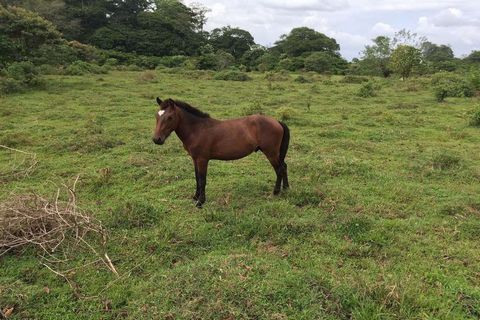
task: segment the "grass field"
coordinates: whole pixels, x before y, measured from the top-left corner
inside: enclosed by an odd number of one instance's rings
[[[449,98],[445,103],[436,103],[427,79],[397,80],[375,80],[382,87],[374,98],[360,98],[356,94],[361,84],[342,83],[340,77],[305,76],[313,79],[308,83],[294,82],[296,74],[269,83],[262,74],[254,74],[252,82],[213,81],[208,73],[159,71],[149,73],[116,71],[106,75],[69,77],[49,76],[46,89],[0,98],[0,144],[36,154],[38,166],[27,178],[17,178],[11,171],[26,155],[0,148],[0,201],[33,191],[52,198],[61,183],[71,185],[78,174],[77,204],[103,222],[110,235],[107,251],[121,277],[117,278],[102,263],[83,266],[94,258],[89,250],[79,249],[71,255],[65,265],[75,269],[67,274],[84,297],[75,296],[67,282],[40,264],[36,250],[9,253],[0,258],[0,309],[14,306],[11,319],[467,319],[480,318],[480,129],[468,125],[471,112],[479,106],[478,98]],[[195,186],[193,165],[177,137],[172,135],[163,147],[152,144],[156,96],[182,99],[223,120],[258,111],[277,117],[283,114],[292,134],[287,160],[292,190],[273,198],[274,171],[260,152],[235,162],[211,161],[209,168],[206,205],[199,211],[191,199]]]

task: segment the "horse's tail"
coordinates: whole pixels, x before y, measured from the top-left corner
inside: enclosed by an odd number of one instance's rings
[[[279,121],[279,122],[283,129],[283,135],[280,147],[280,151],[279,156],[280,164],[284,163],[284,162],[287,152],[289,146],[290,136],[290,131],[288,127],[285,123]]]

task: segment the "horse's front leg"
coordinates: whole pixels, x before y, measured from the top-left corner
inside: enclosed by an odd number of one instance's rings
[[[200,188],[199,177],[197,164],[195,160],[193,160],[194,164],[195,171],[196,187],[196,191],[193,197],[193,200],[198,201],[200,193]]]
[[[206,180],[208,164],[208,159],[206,159],[200,158],[195,160],[197,171],[198,177],[197,182],[198,180],[199,189],[198,187],[199,194],[198,199],[196,205],[200,209],[205,202],[206,200],[205,190],[206,184]]]

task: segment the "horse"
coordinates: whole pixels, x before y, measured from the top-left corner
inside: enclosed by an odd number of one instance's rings
[[[218,120],[185,102],[171,99],[161,100],[158,96],[156,100],[161,109],[155,113],[156,123],[152,140],[156,145],[162,145],[173,131],[182,142],[185,149],[192,158],[195,170],[196,184],[196,191],[193,197],[198,208],[202,207],[206,200],[205,192],[207,171],[209,160],[235,160],[243,158],[254,152],[261,151],[266,156],[276,173],[276,179],[273,194],[278,195],[283,184],[283,189],[288,189],[289,185],[287,173],[287,166],[285,159],[289,145],[290,131],[286,124],[264,115],[252,115],[240,118],[228,120]]]

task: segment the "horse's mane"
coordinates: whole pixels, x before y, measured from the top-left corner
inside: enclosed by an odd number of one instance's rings
[[[210,118],[210,115],[196,108],[185,102],[177,100],[174,100],[175,104],[182,109],[187,112],[195,116],[202,118]]]

